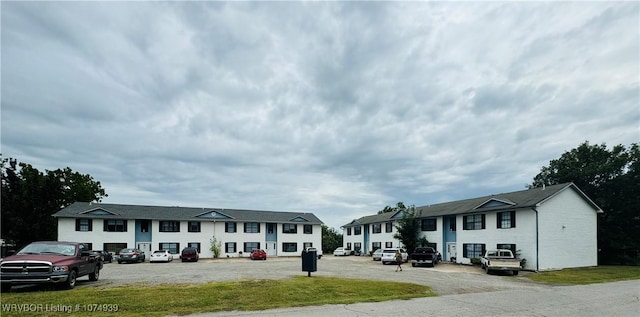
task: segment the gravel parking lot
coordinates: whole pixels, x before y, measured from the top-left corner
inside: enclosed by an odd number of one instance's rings
[[[105,264],[98,282],[89,282],[86,277],[79,279],[77,287],[109,287],[142,283],[160,284],[173,283],[203,283],[213,281],[247,280],[258,279],[283,279],[295,276],[307,276],[306,272],[301,272],[301,259],[297,257],[274,257],[264,261],[252,261],[247,258],[203,259],[196,263],[182,263],[179,259],[169,263],[143,263],[125,264],[109,263]],[[431,286],[440,295],[462,294],[514,289],[538,289],[549,287],[534,283],[524,277],[529,272],[524,272],[519,276],[485,274],[479,267],[442,263],[433,268],[427,267],[412,267],[410,263],[403,264],[403,272],[395,272],[395,265],[383,265],[378,261],[374,261],[369,257],[350,256],[344,257],[325,256],[318,261],[318,271],[311,274],[313,276],[324,276],[407,282]]]

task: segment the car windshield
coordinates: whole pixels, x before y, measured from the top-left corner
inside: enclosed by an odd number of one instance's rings
[[[57,244],[37,243],[33,243],[28,245],[17,253],[18,255],[27,254],[51,254],[60,255],[71,256],[75,255],[75,246],[70,244]]]

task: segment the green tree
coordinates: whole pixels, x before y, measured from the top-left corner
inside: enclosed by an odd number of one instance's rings
[[[341,247],[343,244],[343,235],[339,233],[336,229],[329,227],[325,225],[322,225],[322,250],[324,254],[328,254],[333,252],[337,247]]]
[[[573,182],[605,212],[599,215],[598,237],[600,264],[640,264],[640,231],[640,150],[638,144],[634,143],[628,148],[622,145],[616,145],[610,151],[605,144],[599,145],[590,145],[587,140],[576,148],[562,154],[560,158],[550,161],[549,165],[542,167],[540,173],[534,177],[533,182],[529,187],[537,187],[568,182]]]
[[[5,159],[0,156],[2,174],[1,193],[2,197],[1,206],[2,225],[1,226],[3,238],[15,241],[17,246],[21,246],[30,242],[40,240],[55,240],[57,236],[57,224],[52,214],[76,201],[91,201],[100,202],[102,198],[108,196],[102,186],[90,176],[74,172],[69,168],[41,172],[29,164],[21,163],[12,158]]]
[[[378,214],[386,213],[391,212],[395,212],[407,209],[403,202],[398,202],[395,207],[387,206],[385,206],[383,210],[378,211]]]
[[[420,235],[420,225],[418,221],[415,217],[415,205],[412,205],[407,208],[401,209],[398,211],[402,212],[402,217],[398,220],[398,224],[395,226],[397,230],[393,237],[401,242],[410,254],[416,247],[420,245],[426,241],[421,240]]]

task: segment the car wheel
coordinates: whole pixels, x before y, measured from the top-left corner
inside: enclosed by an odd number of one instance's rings
[[[99,279],[100,269],[97,265],[94,271],[94,272],[89,274],[89,280],[92,281],[97,281]]]
[[[77,278],[77,274],[75,270],[71,270],[68,277],[67,281],[64,284],[64,288],[68,289],[72,289],[75,287]]]
[[[513,272],[514,277],[515,275],[516,277],[519,273],[519,271],[515,270]]]
[[[416,267],[416,263],[412,263],[412,267]]]
[[[117,263],[120,264],[123,262],[119,260],[118,259]]]

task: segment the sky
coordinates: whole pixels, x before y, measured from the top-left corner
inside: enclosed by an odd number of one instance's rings
[[[398,202],[419,206],[525,189],[543,166],[583,143],[627,146],[640,140],[640,2],[106,2],[1,2],[1,153],[44,171],[67,167],[98,180],[107,193],[104,203],[312,212],[328,226],[336,229],[356,218],[372,214]]]

